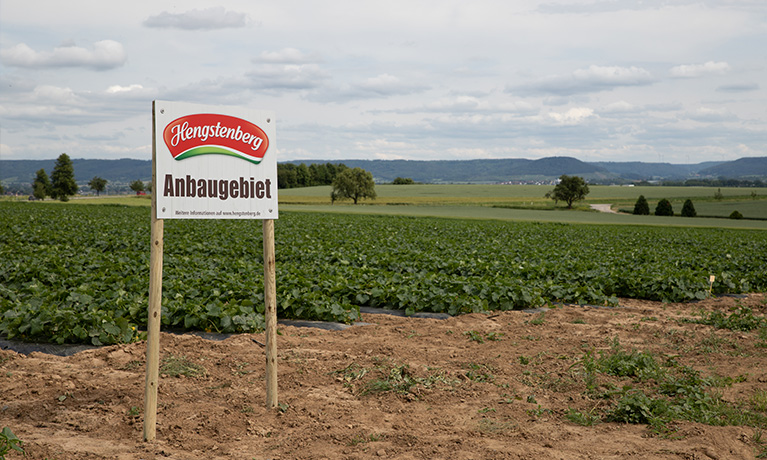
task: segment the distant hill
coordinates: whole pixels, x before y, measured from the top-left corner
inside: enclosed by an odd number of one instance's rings
[[[75,176],[75,180],[79,183],[90,181],[94,176],[99,176],[111,182],[127,183],[135,180],[150,181],[152,174],[151,160],[122,159],[114,160],[84,159],[72,159]],[[50,160],[0,160],[0,181],[11,183],[31,183],[34,179],[37,171],[43,168],[50,177],[57,160]]]
[[[596,162],[591,164],[593,164],[601,167],[625,179],[632,180],[657,180],[661,179],[672,180],[681,180],[700,175],[701,171],[707,168],[721,164],[721,162],[706,162],[695,164],[646,163],[642,162]]]
[[[697,178],[767,179],[767,157],[742,158],[731,162],[704,162],[696,164],[683,164],[628,162],[584,162],[572,157],[548,157],[536,160],[520,159],[440,160],[431,161],[411,160],[297,160],[289,163],[343,163],[350,167],[360,167],[371,172],[377,182],[392,182],[396,177],[410,178],[417,182],[430,183],[492,183],[514,181],[552,181],[563,174],[580,176],[593,183],[628,182],[642,180],[682,180]],[[131,159],[105,160],[72,159],[76,181],[83,186],[96,175],[108,180],[111,187],[123,187],[137,179],[147,182],[151,180],[151,161]],[[7,187],[16,185],[28,187],[34,179],[36,171],[42,168],[50,175],[56,162],[52,160],[0,160],[0,178]]]
[[[492,183],[516,180],[539,181],[553,180],[564,174],[581,176],[589,180],[613,178],[617,179],[618,175],[613,174],[599,166],[583,162],[572,157],[550,157],[537,160],[521,159],[442,160],[427,161],[411,160],[343,160],[339,162],[351,167],[359,167],[371,172],[377,182],[390,182],[399,177],[407,177],[417,182],[432,183]],[[291,163],[324,163],[327,161],[305,160]]]
[[[698,172],[702,175],[718,177],[739,178],[754,178],[767,177],[767,157],[746,157],[730,162],[713,165]]]

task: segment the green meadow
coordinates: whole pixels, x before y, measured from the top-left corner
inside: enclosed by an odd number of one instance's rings
[[[549,185],[475,185],[459,184],[437,185],[426,184],[400,185],[380,184],[376,186],[377,199],[365,200],[354,206],[350,201],[330,203],[330,186],[324,186],[279,190],[280,210],[285,211],[411,216],[498,220],[606,224],[767,229],[767,188],[728,188],[652,186],[644,187],[606,186],[591,186],[587,199],[577,204],[573,211],[543,196],[554,187]],[[699,218],[644,216],[634,216],[630,214],[639,195],[645,195],[652,213],[659,199],[669,198],[676,214],[680,213],[685,199],[692,199]],[[138,206],[150,206],[150,196],[104,196],[100,197],[75,197],[69,202],[79,204],[104,204]],[[624,212],[617,214],[602,213],[590,209],[590,204],[610,204],[613,210]],[[742,221],[727,218],[735,209],[745,217]],[[721,194],[720,200],[714,197],[718,190]]]
[[[767,229],[767,220],[754,220],[767,218],[767,188],[728,188],[655,186],[651,187],[591,186],[589,195],[571,211],[543,196],[554,187],[549,185],[379,185],[375,188],[378,196],[375,200],[366,200],[357,205],[346,202],[330,203],[330,186],[279,190],[280,208],[286,211],[312,211],[338,213],[398,215],[461,218],[602,224],[614,224]],[[613,210],[631,211],[640,194],[648,200],[652,212],[658,201],[663,198],[669,199],[678,215],[685,200],[691,199],[700,217],[694,219],[681,217],[635,216],[626,213],[612,214],[597,212],[590,209],[589,204],[610,204]],[[726,219],[735,209],[747,219],[741,220]],[[714,198],[718,190],[722,194],[721,199]]]

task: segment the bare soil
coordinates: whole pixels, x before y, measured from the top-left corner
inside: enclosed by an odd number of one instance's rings
[[[673,423],[672,432],[659,435],[646,425],[604,422],[582,427],[564,416],[572,408],[584,413],[602,413],[613,401],[593,397],[585,389],[582,361],[587,350],[608,351],[617,338],[623,348],[650,352],[659,357],[670,357],[709,376],[732,377],[732,383],[718,389],[729,403],[744,402],[767,387],[767,349],[756,332],[739,332],[679,321],[703,311],[727,311],[744,304],[763,316],[767,311],[767,295],[755,294],[743,299],[724,297],[691,304],[667,304],[626,299],[616,308],[562,306],[541,312],[511,312],[465,315],[444,320],[407,318],[376,314],[363,314],[365,324],[338,331],[281,326],[278,338],[279,409],[265,409],[264,349],[255,341],[264,343],[264,334],[236,335],[219,342],[192,335],[161,334],[161,358],[183,358],[204,368],[203,375],[174,377],[165,372],[160,379],[157,440],[143,442],[145,343],[106,347],[63,357],[36,352],[26,355],[7,350],[0,351],[0,426],[9,426],[23,442],[29,460],[155,459],[537,459],[750,459],[764,451],[755,428],[744,426],[713,426],[683,421]],[[22,458],[21,454],[10,453],[8,459]],[[615,385],[631,384],[630,378]]]

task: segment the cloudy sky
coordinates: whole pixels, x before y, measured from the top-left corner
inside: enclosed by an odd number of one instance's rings
[[[453,0],[207,1],[1,0],[0,5],[0,159],[51,159],[66,151],[72,158],[151,158],[151,101],[156,99],[269,109],[276,112],[279,159],[443,159],[575,157],[585,161],[631,161],[691,163],[767,155],[767,3],[763,0],[473,0]]]

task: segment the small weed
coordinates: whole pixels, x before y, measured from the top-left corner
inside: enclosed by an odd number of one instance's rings
[[[122,370],[129,371],[136,370],[141,368],[145,365],[142,361],[136,360],[131,360],[119,369]]]
[[[757,342],[756,346],[759,347],[763,348],[767,348],[767,326],[763,327],[761,327],[758,331],[759,342]]]
[[[195,377],[204,376],[207,374],[207,370],[201,365],[193,363],[184,356],[176,356],[171,354],[162,359],[160,366],[160,372],[169,377],[178,377],[182,375],[186,377]]]
[[[23,442],[14,434],[10,428],[5,426],[0,433],[0,460],[5,460],[5,457],[11,450],[19,452],[24,455],[27,455],[21,446]]]
[[[536,315],[536,317],[530,320],[529,324],[536,326],[545,324],[545,320],[546,312],[541,312],[540,314]]]
[[[380,378],[370,381],[363,390],[363,394],[370,394],[387,392],[392,391],[398,393],[409,393],[411,388],[418,383],[410,373],[408,365],[405,364],[392,367],[388,374]]]
[[[660,371],[660,366],[656,361],[652,354],[633,350],[629,352],[623,351],[617,339],[613,344],[612,351],[608,354],[600,352],[600,357],[597,361],[597,365],[600,371],[606,374],[621,377],[635,377],[641,381],[656,378]]]
[[[767,412],[767,390],[757,390],[751,397],[749,401],[753,410],[761,412]]]
[[[495,434],[513,431],[518,428],[518,424],[511,419],[503,420],[499,420],[492,418],[484,418],[478,422],[478,431],[489,434]]]
[[[479,343],[484,343],[484,340],[482,336],[479,332],[472,330],[464,332],[464,333],[470,340]]]
[[[346,446],[355,446],[359,444],[365,444],[371,442],[377,442],[382,440],[387,436],[384,434],[377,433],[373,433],[366,436],[363,434],[354,436],[351,441]]]
[[[581,318],[579,318],[572,321],[573,324],[587,324],[586,320]]]
[[[763,439],[763,433],[761,428],[757,428],[752,436],[752,442],[756,445],[755,449],[756,451],[755,458],[767,458],[767,442]]]
[[[490,341],[500,341],[504,335],[503,333],[491,332],[486,334],[485,338]]]
[[[601,419],[599,415],[591,413],[584,413],[570,407],[565,415],[568,420],[578,425],[585,426],[592,426],[599,423]]]
[[[285,403],[278,403],[277,407],[280,412],[283,413],[287,412],[289,410],[290,406],[289,404]]]
[[[535,417],[539,417],[545,415],[551,415],[552,413],[551,409],[542,408],[539,404],[536,409],[529,409],[525,412],[530,416]]]
[[[491,366],[483,364],[469,363],[467,367],[468,367],[468,371],[464,375],[470,380],[477,382],[492,382],[495,380],[495,376],[491,373],[494,369]]]
[[[492,341],[498,341],[502,340],[503,333],[492,332],[484,334],[473,330],[463,332],[470,340],[479,343],[484,343],[485,340]]]
[[[478,413],[483,414],[490,412],[496,412],[496,409],[494,408],[489,407],[485,407],[478,410]]]
[[[724,345],[728,345],[733,346],[732,342],[729,341],[723,338],[721,338],[712,333],[707,337],[701,340],[698,344],[698,348],[701,352],[706,354],[711,353],[717,353],[721,351]]]
[[[126,415],[131,418],[138,418],[141,414],[140,410],[137,406],[133,406],[128,410]]]
[[[521,355],[518,357],[520,364],[524,365],[528,365],[530,361],[530,358],[523,355]]]
[[[663,399],[655,399],[648,397],[645,393],[640,390],[629,390],[623,394],[622,398],[617,403],[613,409],[607,415],[606,420],[634,424],[648,424],[655,428],[665,428],[666,421],[671,414],[668,402]]]
[[[251,414],[255,412],[253,407],[249,406],[243,406],[240,410],[241,413],[246,414]]]
[[[754,315],[752,309],[739,305],[738,309],[727,315],[720,311],[716,311],[708,313],[700,312],[701,318],[696,320],[685,320],[692,323],[709,325],[719,329],[725,329],[746,332],[762,328],[767,326],[767,319],[763,316],[758,316]]]
[[[369,369],[363,367],[356,363],[353,363],[345,368],[334,372],[336,374],[340,374],[345,386],[352,386],[351,383],[360,379],[368,373]]]
[[[235,363],[236,369],[232,369],[232,370],[235,375],[242,376],[252,373],[254,371],[245,369],[251,363],[245,362],[241,362],[243,363]]]
[[[439,370],[424,377],[414,375],[407,364],[393,365],[382,359],[376,359],[374,369],[366,368],[354,363],[341,370],[334,372],[342,376],[338,379],[343,381],[345,386],[350,387],[354,393],[365,395],[378,393],[391,392],[402,394],[413,394],[414,387],[419,386],[428,388],[438,383],[451,384],[453,383]],[[372,379],[360,384],[360,388],[358,391],[356,382],[369,375],[375,375]],[[431,373],[434,369],[428,369]]]

